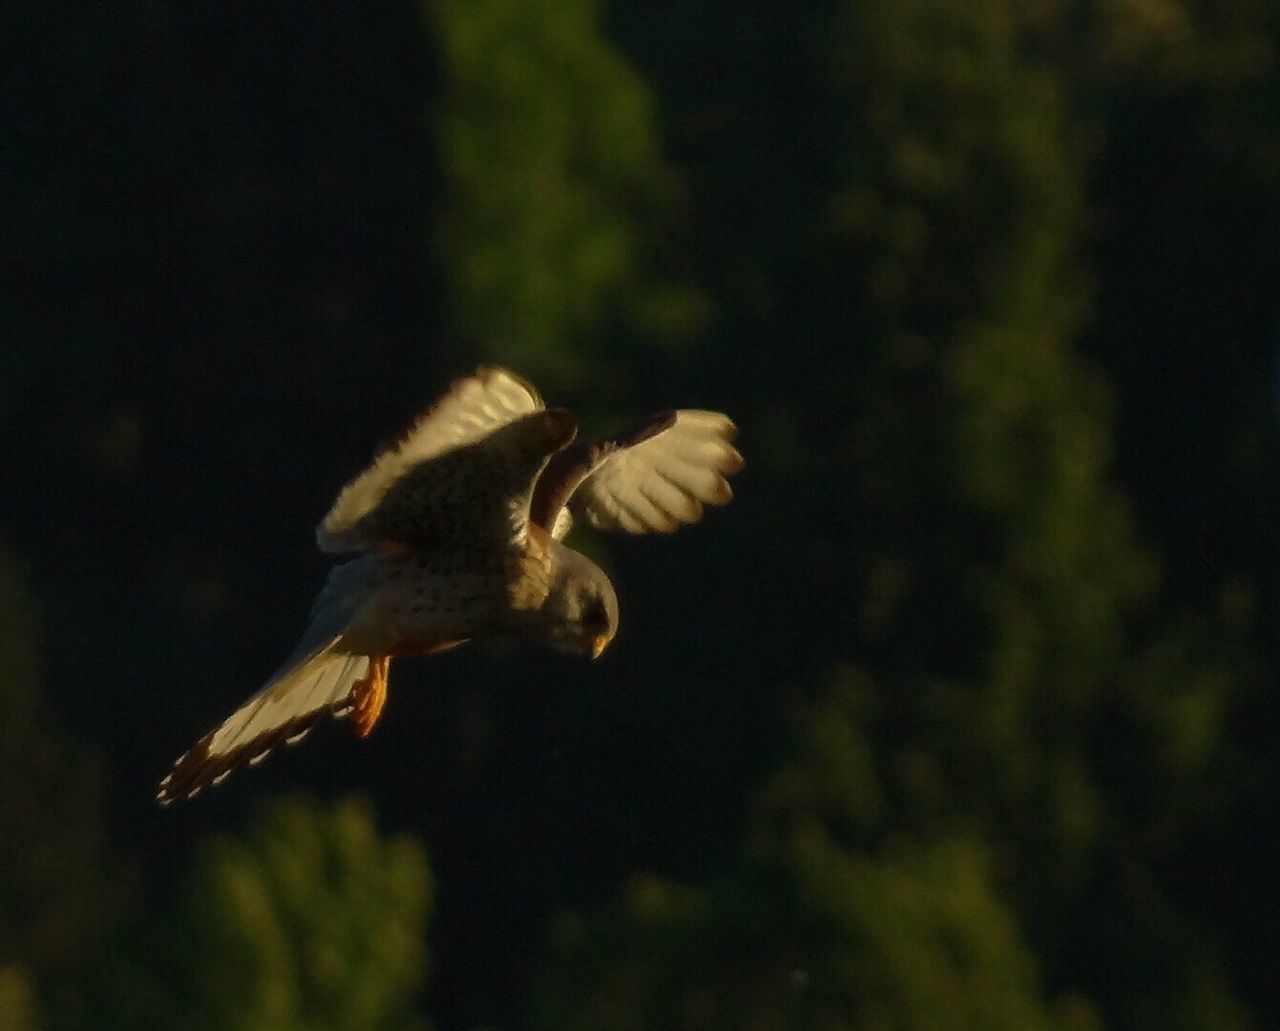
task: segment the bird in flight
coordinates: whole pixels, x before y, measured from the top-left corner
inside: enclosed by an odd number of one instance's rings
[[[726,479],[744,464],[732,442],[737,428],[724,414],[699,410],[668,411],[646,417],[624,431],[594,445],[575,443],[577,422],[565,408],[547,408],[533,385],[503,368],[483,367],[455,384],[410,430],[343,489],[315,532],[321,551],[353,556],[332,570],[312,609],[309,626],[293,654],[256,694],[179,758],[160,784],[157,799],[163,806],[195,795],[245,763],[257,764],[280,742],[297,743],[323,716],[350,717],[360,738],[371,733],[385,702],[390,661],[396,655],[442,653],[478,636],[501,636],[595,659],[607,647],[618,629],[618,601],[607,574],[585,556],[562,543],[576,515],[599,529],[631,533],[668,532],[701,519],[704,504],[725,505],[733,495]]]

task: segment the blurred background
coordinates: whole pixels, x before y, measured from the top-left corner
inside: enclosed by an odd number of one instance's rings
[[[4,15],[4,265],[0,357],[0,1028],[415,1029],[1265,1029],[1280,1011],[1277,651],[1280,487],[1280,12],[1269,0],[667,0],[459,0],[343,6],[132,2],[27,5]],[[170,761],[253,691],[292,648],[328,565],[312,546],[312,526],[377,445],[480,361],[508,364],[598,432],[654,409],[707,406],[733,415],[747,462],[733,505],[669,539],[577,537],[610,571],[623,602],[620,638],[595,665],[489,642],[396,666],[385,718],[366,743],[336,724],[188,805],[161,812],[151,799]]]

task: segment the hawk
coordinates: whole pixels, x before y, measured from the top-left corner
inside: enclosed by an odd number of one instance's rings
[[[700,410],[670,411],[648,416],[614,437],[592,445],[575,443],[578,425],[567,409],[546,407],[534,386],[506,369],[484,367],[458,382],[396,442],[343,489],[315,533],[322,552],[353,556],[332,570],[312,609],[309,626],[292,655],[256,694],[179,758],[160,785],[157,798],[162,805],[193,796],[245,763],[258,764],[279,742],[297,743],[326,715],[351,718],[358,736],[367,737],[381,714],[393,656],[445,652],[479,636],[501,636],[596,659],[614,638],[618,624],[618,601],[607,574],[585,556],[562,543],[576,515],[600,529],[631,533],[668,532],[701,519],[704,504],[726,505],[733,495],[726,478],[741,469],[744,461],[732,444],[737,429],[725,414]]]

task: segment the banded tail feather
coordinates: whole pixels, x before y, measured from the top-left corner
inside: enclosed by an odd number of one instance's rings
[[[286,668],[217,727],[176,760],[169,774],[160,783],[156,801],[166,807],[176,800],[195,797],[206,785],[221,783],[239,766],[260,764],[278,744],[298,744],[326,714],[339,718],[351,714],[356,687],[369,676],[371,657],[336,651],[337,637],[321,649]]]

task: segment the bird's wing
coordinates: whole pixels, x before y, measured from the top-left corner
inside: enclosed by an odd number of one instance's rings
[[[402,442],[379,457],[372,466],[346,487],[317,529],[320,548],[331,552],[428,547],[496,546],[524,539],[533,482],[552,454],[570,443],[577,432],[574,419],[565,409],[546,409],[531,386],[503,370],[489,369],[456,384],[448,396],[419,421]]]
[[[473,375],[455,382],[447,393],[422,415],[399,441],[377,455],[371,465],[344,487],[316,530],[317,542],[322,551],[337,553],[361,550],[382,544],[374,535],[380,529],[385,530],[386,519],[368,520],[393,488],[429,461],[482,441],[511,422],[544,410],[544,404],[535,387],[516,375],[501,368],[482,367]]]
[[[699,521],[705,504],[725,505],[733,496],[726,478],[744,467],[742,457],[731,443],[737,429],[726,415],[709,411],[683,410],[648,417],[617,436],[590,448],[579,446],[558,453],[539,479],[531,508],[531,519],[559,540],[570,528],[566,510],[585,517],[595,528],[633,533],[672,532],[680,525]]]
[[[291,657],[257,693],[177,759],[168,775],[161,782],[156,799],[163,805],[197,794],[206,784],[219,783],[234,769],[246,763],[257,764],[280,742],[297,743],[326,714],[344,715],[356,684],[369,674],[370,658],[335,648],[352,617],[373,589],[374,563],[365,557],[334,568],[313,609],[310,626]]]

